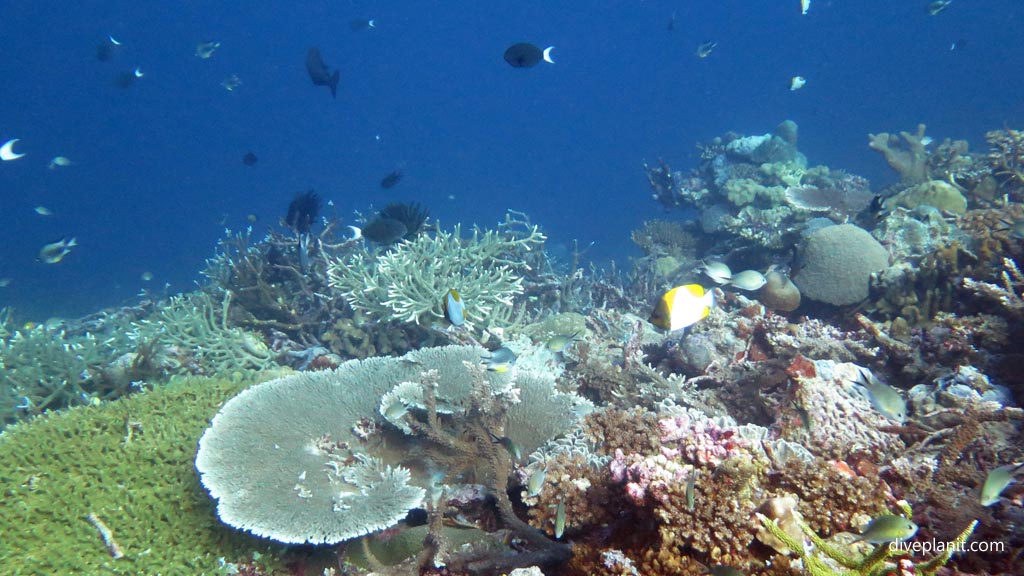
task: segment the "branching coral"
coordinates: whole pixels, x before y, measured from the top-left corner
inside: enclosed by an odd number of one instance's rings
[[[438,231],[433,236],[424,234],[377,257],[365,251],[332,261],[328,270],[329,282],[357,311],[366,311],[382,320],[396,320],[406,322],[423,322],[444,317],[442,306],[443,296],[449,289],[457,289],[466,305],[466,318],[473,323],[501,327],[515,323],[523,311],[514,299],[523,292],[523,277],[531,271],[527,256],[529,252],[540,249],[546,237],[534,226],[515,226],[521,222],[509,220],[499,231],[474,229],[470,238],[461,238],[461,226],[455,226],[452,232]]]
[[[1024,275],[1017,266],[1015,261],[1008,258],[1003,258],[1004,269],[1001,275],[1003,285],[977,281],[967,277],[963,281],[964,287],[986,298],[999,302],[1007,312],[1019,317],[1024,315]]]
[[[906,184],[914,184],[928,180],[927,152],[924,142],[926,125],[919,124],[915,133],[902,131],[897,135],[887,133],[869,134],[869,147],[883,154],[888,164],[899,173],[902,182]]]
[[[128,338],[129,330],[122,326],[98,333],[71,333],[66,327],[42,325],[15,331],[12,335],[0,339],[0,425],[48,411],[113,399],[127,393],[131,379],[114,378],[115,374],[109,370],[123,350],[137,348]]]
[[[995,176],[1002,179],[1008,184],[1012,184],[1019,188],[1024,185],[1024,131],[1010,129],[990,131],[985,136],[991,148],[988,158],[990,165],[995,172]]]
[[[192,352],[200,363],[199,371],[208,373],[240,376],[245,373],[277,367],[273,354],[258,335],[229,325],[228,316],[231,303],[231,293],[226,291],[218,304],[209,293],[198,292],[193,294],[174,297],[151,318],[140,323],[137,336],[140,341],[158,340],[164,345],[173,345]]]
[[[757,514],[758,519],[769,532],[788,547],[794,554],[803,560],[806,571],[813,576],[864,576],[884,574],[894,570],[898,573],[908,573],[932,576],[949,561],[953,553],[962,547],[970,537],[979,522],[973,521],[937,555],[926,561],[913,563],[906,560],[898,560],[897,566],[893,566],[892,560],[900,555],[901,550],[899,546],[891,546],[887,543],[878,544],[865,556],[857,558],[827,542],[804,523],[802,527],[811,545],[797,540],[779,526],[776,521],[761,514]],[[911,514],[909,506],[902,502],[904,515],[909,518]]]

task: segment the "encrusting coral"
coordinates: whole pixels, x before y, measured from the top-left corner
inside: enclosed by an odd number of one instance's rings
[[[228,569],[226,563],[249,562],[254,554],[260,554],[262,567],[284,569],[279,549],[217,523],[210,500],[196,480],[192,463],[195,443],[217,407],[247,384],[225,380],[191,378],[101,406],[79,407],[8,427],[0,437],[0,488],[5,498],[0,510],[0,563],[5,574],[168,574],[177,569],[195,573],[215,574]],[[88,520],[91,515],[110,531],[108,544],[101,530]],[[123,557],[114,559],[112,550],[115,546]]]

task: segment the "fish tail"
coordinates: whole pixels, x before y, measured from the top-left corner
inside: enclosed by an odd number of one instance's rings
[[[340,70],[336,70],[331,77],[330,82],[330,86],[332,98],[336,97],[337,86],[339,82],[340,78]]]

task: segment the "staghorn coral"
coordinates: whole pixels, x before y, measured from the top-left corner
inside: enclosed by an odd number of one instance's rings
[[[422,323],[444,318],[442,307],[443,295],[450,289],[457,289],[466,303],[466,317],[472,323],[503,328],[514,324],[523,312],[522,307],[516,305],[515,298],[523,292],[523,277],[532,271],[526,254],[543,246],[545,237],[536,226],[509,217],[499,231],[474,229],[471,238],[461,239],[461,226],[455,226],[452,232],[438,231],[433,235],[424,234],[411,241],[404,242],[378,257],[363,251],[331,261],[328,271],[329,282],[356,311],[364,311],[382,320]]]
[[[963,286],[973,292],[986,298],[997,302],[1010,314],[1017,317],[1024,316],[1024,276],[1013,259],[1005,258],[1003,261],[1004,269],[1001,275],[1002,285],[985,282],[980,282],[970,278],[963,278]]]
[[[192,353],[200,364],[197,371],[209,374],[232,375],[238,379],[247,374],[276,367],[275,357],[259,335],[230,325],[228,318],[232,299],[231,292],[225,292],[220,302],[216,302],[211,294],[204,292],[195,293],[173,297],[150,318],[139,323],[136,337],[140,340],[158,340],[163,344],[178,347]]]
[[[1020,192],[1024,187],[1024,131],[1010,129],[990,131],[986,133],[986,139],[990,146],[988,161],[996,177],[1002,181],[1002,186],[1010,189],[1018,200],[1020,199]]]
[[[134,327],[127,317],[112,314],[109,321],[83,329],[66,322],[23,328],[0,340],[0,425],[37,415],[47,411],[115,399],[130,392],[133,382],[157,375],[160,371],[153,346],[134,337]]]
[[[883,154],[888,164],[900,175],[901,181],[905,184],[914,184],[928,180],[927,151],[924,144],[926,125],[919,124],[915,133],[901,131],[898,135],[886,133],[869,134],[869,147]]]

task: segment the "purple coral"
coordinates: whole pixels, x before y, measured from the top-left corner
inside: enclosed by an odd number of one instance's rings
[[[659,420],[661,435],[660,454],[654,456],[626,455],[621,449],[617,449],[609,466],[612,478],[616,482],[625,484],[626,494],[636,505],[641,506],[652,502],[667,503],[673,487],[685,483],[696,467],[715,467],[724,460],[741,454],[748,446],[747,442],[737,437],[735,429],[721,427],[710,418],[693,418],[686,413]]]
[[[662,453],[668,458],[676,458],[681,455],[688,461],[694,464],[716,466],[724,460],[739,455],[749,446],[747,442],[737,437],[735,429],[721,427],[715,421],[705,418],[693,419],[687,414],[682,414],[660,420],[659,427],[661,431]]]

